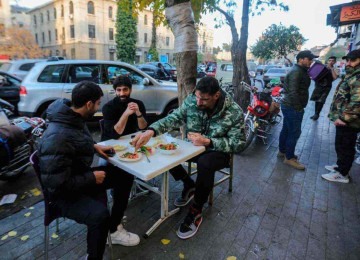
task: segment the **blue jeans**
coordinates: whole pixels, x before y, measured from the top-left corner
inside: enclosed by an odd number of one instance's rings
[[[297,141],[301,134],[301,124],[303,119],[304,111],[300,112],[289,106],[281,105],[281,109],[284,117],[283,122],[283,126],[280,134],[279,141],[279,151],[285,154],[287,159],[295,158],[295,154],[294,154]]]

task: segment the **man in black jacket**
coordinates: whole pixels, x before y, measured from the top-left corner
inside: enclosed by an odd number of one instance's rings
[[[309,50],[300,51],[296,57],[297,62],[286,76],[284,83],[285,96],[281,105],[281,109],[284,117],[283,124],[279,139],[279,150],[278,157],[284,158],[284,163],[290,165],[290,166],[300,170],[305,170],[305,166],[300,163],[294,153],[297,141],[301,134],[301,125],[304,113],[304,109],[307,104],[309,96],[309,91],[308,91],[311,81],[307,73],[307,71],[311,64],[313,59],[319,57],[312,54]]]
[[[89,118],[93,116],[98,109],[103,92],[97,84],[89,81],[82,81],[75,86],[72,92],[72,101],[65,99],[60,99],[52,103],[47,110],[48,126],[39,145],[39,153],[41,176],[42,183],[49,194],[52,205],[59,210],[60,215],[86,225],[88,229],[87,238],[88,250],[88,259],[102,259],[106,244],[107,232],[111,231],[112,242],[117,243],[117,239],[123,241],[123,245],[137,245],[140,241],[139,237],[126,231],[120,223],[127,205],[130,192],[133,181],[133,176],[118,168],[110,165],[106,166],[91,168],[95,151],[102,157],[107,158],[106,152],[113,148],[109,146],[102,146],[95,144],[85,122]],[[110,215],[105,201],[106,195],[105,191],[109,188],[114,188],[114,204]]]

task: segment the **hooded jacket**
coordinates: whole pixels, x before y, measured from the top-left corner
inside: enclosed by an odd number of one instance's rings
[[[307,73],[307,68],[299,65],[295,64],[289,73],[286,75],[284,83],[285,94],[282,103],[283,105],[291,107],[298,111],[302,111],[306,106],[308,102],[309,94],[309,89],[311,81]]]
[[[333,121],[339,119],[346,123],[348,127],[360,129],[360,67],[358,65],[352,73],[346,74],[345,78],[338,84],[330,109],[329,118]]]
[[[51,194],[55,194],[61,196],[65,196],[79,192],[83,189],[96,184],[96,180],[91,168],[94,152],[94,142],[82,116],[75,112],[70,108],[71,104],[70,100],[64,99],[59,99],[51,104],[47,109],[49,123],[48,127],[40,141],[39,146],[39,157],[41,173],[41,179],[44,186]]]
[[[207,149],[229,153],[241,151],[245,143],[245,136],[243,126],[243,113],[240,107],[228,94],[221,90],[221,95],[216,106],[213,114],[209,117],[206,111],[200,110],[197,106],[196,98],[195,94],[191,94],[186,98],[181,106],[168,116],[154,123],[150,126],[155,132],[156,134],[160,134],[181,126],[185,123],[186,125],[186,137],[188,132],[195,132],[200,133],[211,140],[212,145]]]

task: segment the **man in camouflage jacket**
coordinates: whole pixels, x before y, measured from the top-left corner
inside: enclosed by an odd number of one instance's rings
[[[346,69],[346,74],[344,78],[337,87],[330,110],[329,117],[331,121],[333,121],[336,128],[335,145],[337,156],[337,165],[329,166],[324,167],[331,172],[321,176],[326,180],[335,182],[348,183],[349,179],[348,175],[352,165],[355,155],[355,147],[357,135],[360,131],[360,50],[353,50],[342,58],[347,60],[345,71]]]
[[[200,80],[197,85],[194,93],[188,96],[180,107],[171,114],[164,118],[152,124],[147,131],[135,137],[133,140],[137,149],[148,142],[151,137],[185,125],[187,139],[197,146],[206,146],[206,151],[195,158],[198,174],[196,184],[190,177],[181,165],[170,170],[170,172],[176,180],[182,180],[184,184],[184,188],[181,196],[175,200],[174,204],[179,207],[187,205],[194,197],[194,203],[190,208],[189,212],[184,221],[178,229],[177,234],[180,238],[185,239],[192,237],[197,231],[202,221],[201,211],[213,187],[215,171],[229,166],[230,153],[237,152],[243,148],[245,143],[245,137],[243,129],[243,113],[241,109],[228,94],[221,90],[218,82],[215,78],[209,77],[205,77]]]

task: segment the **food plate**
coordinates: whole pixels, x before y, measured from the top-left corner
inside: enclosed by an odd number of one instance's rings
[[[153,147],[149,146],[146,145],[146,146],[139,147],[141,148],[138,150],[138,152],[145,153],[148,155],[150,155],[154,154],[155,150]]]
[[[113,148],[115,151],[115,152],[119,152],[127,149],[127,147],[128,146],[124,145],[118,144],[120,145],[114,145]]]
[[[161,144],[157,145],[157,149],[160,153],[164,154],[169,155],[176,153],[176,151],[177,151],[179,147],[178,148],[178,144],[174,143],[159,143]]]
[[[140,153],[136,153],[137,157],[135,158],[122,157],[125,156],[127,154],[135,155],[133,153],[129,152],[120,152],[122,153],[117,153],[119,160],[127,162],[134,162],[140,160],[142,158],[142,154]]]

